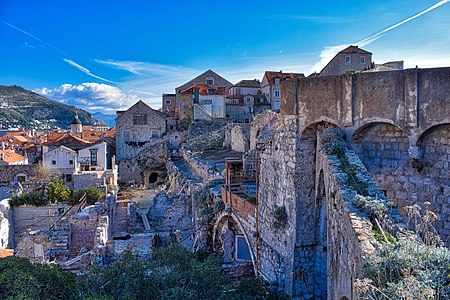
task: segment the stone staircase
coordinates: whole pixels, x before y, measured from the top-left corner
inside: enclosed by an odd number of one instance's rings
[[[113,218],[112,235],[113,237],[122,235],[128,232],[128,208],[129,200],[125,198],[122,194],[118,193],[115,205]]]
[[[58,261],[64,261],[69,258],[70,250],[70,226],[67,219],[62,219],[56,223],[52,230],[51,237],[52,242],[53,246],[52,246],[50,255],[52,259],[56,259]]]

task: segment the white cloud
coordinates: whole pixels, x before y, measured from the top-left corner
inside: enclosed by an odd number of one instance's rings
[[[88,69],[75,62],[72,60],[65,58],[63,58],[63,61],[74,67],[87,75],[100,80],[111,83],[115,83],[118,84],[118,83],[104,78],[94,74]]]
[[[358,42],[351,43],[354,45],[362,47],[366,46],[372,43],[382,37],[387,33],[392,30],[405,24],[423,15],[436,9],[445,4],[450,2],[450,0],[443,0],[424,10],[391,26],[372,35]],[[338,52],[349,46],[348,44],[342,44],[344,45],[328,46],[324,47],[320,54],[320,59],[312,68],[311,72],[320,72],[326,65]]]
[[[140,98],[133,94],[127,93],[116,87],[106,84],[102,84],[90,82],[78,85],[64,84],[54,89],[44,88],[35,90],[37,93],[54,100],[85,109],[91,112],[101,112],[105,114],[115,114],[115,110],[122,110],[127,109],[137,102]]]

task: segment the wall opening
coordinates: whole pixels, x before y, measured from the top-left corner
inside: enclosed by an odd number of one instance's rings
[[[159,177],[159,174],[156,172],[154,172],[150,174],[149,177],[149,184],[151,184],[156,183]]]
[[[328,212],[325,187],[324,176],[323,171],[321,171],[318,178],[316,194],[316,214],[317,218],[316,235],[316,244],[315,271],[315,284],[314,293],[317,299],[327,299],[327,286],[328,264]]]

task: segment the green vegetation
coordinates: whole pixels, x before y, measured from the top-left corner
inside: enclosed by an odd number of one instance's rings
[[[213,217],[223,210],[226,207],[222,201],[217,201],[215,204],[213,200],[214,198],[208,187],[207,187],[202,190],[195,192],[193,196],[194,198],[194,202],[200,212],[200,224],[205,225],[211,223]]]
[[[68,187],[64,185],[64,183],[60,180],[55,180],[50,182],[50,183],[46,188],[47,198],[49,203],[56,203],[60,202],[64,200],[67,200],[70,195],[70,191]]]
[[[173,244],[167,248],[158,250],[153,253],[152,259],[144,260],[127,252],[118,261],[107,267],[103,267],[96,265],[92,266],[76,278],[72,273],[62,270],[56,266],[33,264],[24,258],[11,257],[0,259],[0,299],[40,299],[44,300],[63,299],[117,300],[122,299],[132,300],[145,299],[178,299],[182,300],[207,299],[237,300],[244,299],[287,299],[284,295],[279,293],[260,277],[246,280],[236,287],[231,286],[220,270],[221,263],[217,258],[205,255],[203,251],[194,253],[180,246]]]
[[[61,270],[58,266],[54,265],[38,264],[32,264],[26,259],[12,256],[6,258],[0,259],[0,299],[15,300],[55,300],[64,299],[69,300],[74,299],[78,299],[78,284],[75,277],[72,273]]]
[[[12,197],[9,201],[9,205],[12,207],[17,207],[22,205],[39,206],[43,206],[47,205],[48,201],[46,197],[45,197],[43,193],[35,192],[31,192],[29,193],[25,193],[21,195],[16,195]]]
[[[88,205],[92,205],[96,202],[101,198],[105,196],[105,195],[100,189],[93,187],[91,188],[85,188],[81,190],[76,190],[74,191],[72,199],[71,198],[70,204],[75,204],[79,203],[82,197],[86,194],[86,204]]]
[[[247,201],[252,204],[256,204],[256,197],[254,196],[250,196],[245,198],[246,200]]]
[[[281,207],[275,206],[275,208],[273,214],[273,227],[276,229],[283,229],[287,225],[288,217],[287,213],[286,208],[285,206],[279,206]]]

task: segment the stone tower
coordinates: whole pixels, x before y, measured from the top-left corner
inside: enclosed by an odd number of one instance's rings
[[[78,117],[78,114],[76,113],[74,118],[72,122],[71,123],[71,134],[82,134],[82,124]]]

